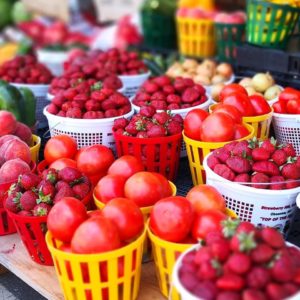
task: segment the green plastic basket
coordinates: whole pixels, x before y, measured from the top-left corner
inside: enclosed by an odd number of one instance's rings
[[[220,61],[224,61],[232,63],[236,58],[236,46],[241,45],[244,40],[245,36],[245,24],[233,24],[215,23],[216,31],[216,38],[217,44],[218,58]]]
[[[150,47],[170,49],[177,49],[177,40],[176,27],[175,16],[169,16],[147,11],[141,11],[142,21],[142,26],[144,37],[145,46],[146,45]]]
[[[247,40],[248,42],[259,46],[272,48],[285,49],[287,46],[290,38],[294,31],[296,25],[299,19],[300,13],[300,9],[287,5],[280,5],[260,0],[247,0]]]

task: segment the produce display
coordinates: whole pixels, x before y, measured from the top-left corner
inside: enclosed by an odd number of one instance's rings
[[[177,77],[173,80],[166,76],[159,76],[146,81],[141,87],[132,101],[132,103],[140,107],[147,105],[151,105],[158,110],[173,110],[184,109],[200,105],[204,103],[208,100],[206,93],[205,88],[199,84],[195,84],[193,80],[188,78]]]
[[[300,252],[298,248],[286,244],[282,236],[274,228],[257,228],[249,222],[230,221],[224,221],[221,230],[209,235],[204,239],[203,244],[183,255],[181,262],[175,276],[178,276],[178,280],[180,284],[188,293],[191,299],[266,299],[286,299],[297,294],[300,288],[299,281]]]
[[[273,107],[275,113],[284,114],[300,114],[300,93],[298,90],[288,87],[287,87],[280,93],[279,97],[279,101],[275,102],[272,107]]]

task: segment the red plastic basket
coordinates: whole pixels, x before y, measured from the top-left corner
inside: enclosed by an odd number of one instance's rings
[[[47,231],[46,222],[47,224],[47,216],[37,217],[28,217],[22,216],[9,212],[8,211],[9,216],[13,221],[20,237],[31,258],[37,263],[42,265],[46,265],[53,266],[53,261],[45,240],[45,235]]]
[[[174,181],[177,175],[179,163],[182,139],[182,133],[176,135],[164,137],[154,138],[140,138],[127,136],[114,133],[114,137],[116,142],[116,148],[118,157],[125,155],[132,155],[140,159],[143,163],[147,171],[157,172],[165,176],[169,181]]]

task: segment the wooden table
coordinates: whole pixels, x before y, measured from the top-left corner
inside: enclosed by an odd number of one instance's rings
[[[56,276],[54,267],[46,266],[42,266],[32,261],[25,249],[17,234],[5,236],[0,237],[0,264],[13,273],[47,299],[52,300],[63,300],[64,298],[60,288],[58,280]],[[143,264],[142,269],[141,285],[138,300],[161,300],[165,299],[160,292],[157,281],[155,276],[155,272],[153,262],[149,263]]]

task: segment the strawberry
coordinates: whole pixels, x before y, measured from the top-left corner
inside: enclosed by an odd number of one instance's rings
[[[255,161],[265,161],[269,159],[270,157],[270,152],[263,148],[256,148],[252,150],[252,159]]]
[[[59,178],[60,179],[68,183],[71,183],[75,181],[79,181],[81,179],[82,175],[82,173],[77,169],[70,167],[65,167],[65,168],[60,170],[58,174]]]
[[[167,109],[167,105],[165,101],[161,101],[155,100],[156,101],[152,101],[151,104],[155,109],[160,110],[165,110]]]
[[[269,300],[280,300],[285,299],[288,295],[289,294],[284,287],[285,286],[275,283],[269,283],[266,287],[266,294]]]
[[[252,261],[258,264],[268,263],[273,257],[275,255],[275,251],[269,245],[265,243],[259,243],[256,248],[251,251],[251,257]]]
[[[206,236],[205,243],[205,245],[210,246],[215,243],[219,242],[220,241],[224,241],[224,237],[222,233],[219,231],[209,231]]]
[[[80,183],[75,185],[74,184],[73,188],[72,188],[76,196],[77,197],[82,200],[82,199],[86,197],[90,191],[90,188],[89,184],[85,183]]]
[[[37,203],[38,196],[32,191],[27,191],[23,193],[20,198],[20,204],[23,210],[27,210],[28,211],[33,210],[33,209]]]
[[[140,101],[147,102],[151,100],[151,95],[148,94],[143,92],[138,92],[136,96],[133,101],[135,104],[135,101]]]
[[[232,154],[236,156],[247,157],[247,156],[251,156],[252,152],[251,148],[249,148],[249,143],[246,141],[241,141],[236,144],[232,150]]]
[[[39,188],[39,198],[40,198],[42,202],[47,202],[45,203],[51,204],[56,192],[55,188],[51,182],[47,181],[46,180]]]
[[[221,262],[222,262],[226,261],[230,254],[230,245],[228,241],[223,238],[218,241],[215,241],[215,242],[211,244],[211,251],[215,259],[216,259]]]
[[[68,89],[63,91],[63,94],[64,98],[65,98],[70,101],[72,101],[77,94],[77,93],[76,89],[72,88],[68,88]]]
[[[286,188],[286,186],[284,182],[285,181],[284,177],[280,176],[273,176],[270,178],[270,182],[273,184],[270,184],[270,189],[273,190],[282,190]]]
[[[267,299],[264,293],[261,291],[254,289],[248,289],[243,291],[242,299],[245,300],[267,300]]]
[[[233,171],[236,173],[240,174],[243,173],[247,173],[251,171],[251,165],[249,161],[249,160],[246,159],[241,157],[229,157],[226,161],[226,165]]]
[[[212,261],[213,257],[213,254],[211,248],[207,247],[201,247],[196,253],[196,254],[193,258],[194,263],[199,266],[205,262],[209,262]],[[188,257],[187,258],[188,260]]]
[[[150,118],[154,116],[156,111],[154,107],[150,105],[149,106],[145,106],[141,107],[140,112],[139,111],[140,115],[145,117]]]
[[[104,114],[105,118],[111,118],[119,116],[118,111],[115,109],[110,109],[106,110]]]
[[[196,274],[199,279],[202,280],[213,280],[217,279],[219,271],[218,270],[220,267],[217,261],[215,260],[211,260],[213,261],[207,261],[202,263],[199,267],[197,274]]]
[[[25,217],[29,217],[33,216],[33,215],[31,211],[21,210],[23,211],[19,211],[18,214],[19,215]]]
[[[129,134],[135,136],[137,135],[138,131],[135,124],[134,123],[130,123],[125,127],[125,131]]]
[[[70,101],[63,103],[61,107],[61,109],[65,112],[66,112],[70,109],[72,108],[72,102]]]
[[[207,164],[209,168],[213,170],[216,165],[219,164],[220,164],[220,160],[214,155],[210,155],[207,159]]]
[[[20,201],[21,193],[17,193],[16,195],[9,195],[4,201],[4,208],[14,213],[16,213],[20,211]]]
[[[230,246],[233,252],[246,252],[255,249],[257,246],[257,244],[254,238],[254,232],[247,233],[245,232],[240,232],[235,235],[232,238],[230,242]]]
[[[147,131],[147,134],[149,138],[160,137],[162,137],[166,136],[166,132],[165,128],[160,125],[154,125],[151,129]]]
[[[295,180],[300,179],[300,169],[297,165],[296,163],[289,163],[285,165],[284,165],[281,171],[282,176],[287,179],[293,179]]]
[[[66,115],[67,118],[76,118],[80,119],[82,117],[82,113],[80,109],[76,107],[75,108],[71,108],[67,110]]]
[[[23,189],[28,190],[29,190],[35,187],[39,184],[41,180],[40,177],[32,173],[28,173],[19,177],[18,183]]]
[[[185,103],[191,103],[195,101],[200,97],[200,92],[193,88],[187,88],[183,93],[181,99],[182,97],[182,102]]]
[[[272,176],[276,176],[280,175],[280,171],[277,165],[274,163],[270,161],[262,161],[258,162],[255,162],[252,166],[252,170],[255,172],[262,173],[266,175]]]
[[[59,108],[53,103],[50,103],[47,108],[47,110],[50,114],[54,114],[55,115],[59,112]]]
[[[224,291],[220,292],[219,293],[216,299],[217,300],[241,300],[241,298],[239,294],[240,293],[227,291],[223,292]]]
[[[289,255],[281,254],[279,258],[275,260],[274,264],[271,268],[271,272],[272,278],[278,282],[291,282],[296,274],[296,270],[292,260]]]
[[[89,96],[87,94],[81,93],[83,94],[77,94],[73,99],[74,101],[78,101],[85,102],[89,100]]]
[[[300,182],[298,182],[292,179],[288,179],[285,181],[285,185],[286,189],[291,189],[296,188],[300,186]]]
[[[142,86],[143,90],[147,93],[149,94],[153,94],[158,91],[159,91],[159,85],[154,82],[148,81],[146,81]]]
[[[171,83],[171,82],[170,78],[165,75],[163,75],[161,76],[155,77],[153,80],[153,82],[160,86],[161,87],[169,86]]]
[[[180,93],[184,92],[184,91],[187,87],[187,86],[183,78],[182,77],[178,77],[176,78],[175,79],[173,85],[176,91]]]
[[[218,279],[216,282],[217,287],[222,290],[229,291],[240,291],[244,288],[245,284],[245,280],[240,276],[233,274],[225,274],[218,278]]]
[[[287,162],[287,159],[288,157],[285,151],[281,149],[276,150],[274,153],[273,153],[271,158],[274,162],[275,163],[279,166],[281,166]]]
[[[271,156],[276,149],[276,140],[272,139],[270,140],[266,140],[263,142],[262,143],[260,147],[268,151],[270,154]]]
[[[288,157],[294,157],[296,156],[296,152],[292,144],[290,143],[285,144],[282,148],[282,150],[286,153]]]
[[[170,104],[167,106],[168,111],[169,110],[177,110],[181,108],[178,104],[174,103]]]
[[[45,203],[39,203],[41,204],[37,204],[33,209],[33,215],[36,216],[47,216],[49,213],[52,207],[49,205]]]
[[[226,162],[231,156],[231,155],[230,151],[227,150],[223,148],[222,148],[215,150],[213,153],[213,154],[217,159],[223,163],[227,163]]]
[[[193,292],[197,298],[202,299],[215,299],[218,292],[218,291],[215,284],[211,281],[204,281],[200,283],[199,283],[194,287]]]
[[[163,92],[168,95],[174,94],[175,92],[175,88],[171,85],[165,85],[163,88]]]
[[[284,247],[285,244],[284,239],[280,232],[273,228],[267,227],[261,230],[261,237],[264,242],[270,246],[275,249],[279,249],[283,247]]]
[[[85,104],[85,109],[88,111],[97,111],[101,109],[101,103],[98,102],[94,100],[88,100]]]
[[[114,103],[116,107],[122,107],[122,106],[130,104],[129,100],[123,95],[120,93],[116,92],[108,98],[110,100]]]
[[[58,171],[56,169],[50,168],[48,169],[43,171],[42,176],[43,179],[49,181],[54,184],[55,183],[57,182],[58,178]]]
[[[160,124],[158,125],[163,125],[169,121],[170,117],[170,115],[168,113],[164,112],[158,112],[153,115],[152,119],[154,122],[155,123]]]
[[[181,102],[181,97],[175,94],[169,94],[166,99],[166,101],[170,104],[180,104]]]
[[[62,188],[64,187],[69,188],[69,184],[63,181],[58,181],[55,186],[55,189],[58,191]]]
[[[267,189],[269,188],[269,184],[270,180],[268,176],[262,173],[257,173],[251,176],[251,183],[254,183],[251,186],[258,189]],[[267,184],[264,184],[265,183]]]
[[[288,296],[292,296],[292,295],[297,293],[299,291],[299,287],[295,284],[291,283],[286,283],[284,284],[283,285],[283,286],[285,290],[286,291]]]
[[[114,130],[121,129],[125,129],[125,128],[129,123],[127,119],[123,118],[119,118],[115,120],[114,121],[113,130],[116,131]]]
[[[250,181],[250,175],[249,175],[246,173],[243,173],[239,174],[235,177],[234,182],[245,183],[251,182]]]
[[[54,198],[53,203],[55,204],[61,200],[63,199],[61,198],[68,197],[74,197],[75,195],[75,194],[71,187],[69,186],[64,186],[60,188]]]
[[[183,128],[182,124],[179,123],[175,121],[170,121],[172,122],[169,122],[166,129],[167,129],[168,133],[169,136],[178,134],[182,132]]]
[[[235,177],[235,175],[233,171],[228,167],[224,164],[218,164],[214,167],[213,171],[218,175],[230,181],[234,181]]]
[[[111,100],[109,99],[107,99],[102,102],[101,103],[101,109],[104,111],[111,109],[115,109],[116,108],[116,104]]]
[[[270,281],[271,279],[269,271],[266,268],[258,266],[256,266],[251,269],[251,270],[247,275],[247,286],[251,288],[257,289],[261,289],[265,287]]]
[[[251,261],[248,255],[241,253],[233,253],[229,258],[227,262],[228,268],[233,272],[239,275],[245,274],[246,273],[250,270],[251,262]]]
[[[88,111],[84,113],[82,118],[85,119],[99,119],[99,116],[97,112],[95,111]],[[104,118],[104,115],[103,116]]]
[[[174,121],[179,122],[177,123],[183,124],[184,121],[181,115],[180,114],[176,114],[172,116],[171,120]]]
[[[244,221],[239,224],[237,228],[236,233],[245,233],[249,234],[253,232],[254,234],[256,230],[256,229],[254,225],[252,223]]]

